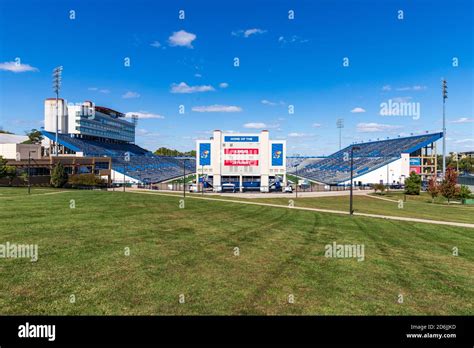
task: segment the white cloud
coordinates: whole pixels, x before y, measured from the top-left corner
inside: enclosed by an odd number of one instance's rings
[[[163,136],[159,133],[155,132],[151,132],[145,129],[141,128],[140,128],[136,130],[136,135],[142,137],[154,137]]]
[[[126,115],[127,118],[131,118],[133,114],[134,115],[137,115],[139,119],[164,119],[165,117],[161,115],[147,112],[148,111],[140,111],[136,112],[127,112]]]
[[[358,133],[359,132],[369,133],[372,132],[377,132],[392,131],[397,130],[404,127],[400,126],[392,125],[373,123],[358,123],[356,127]]]
[[[288,134],[288,137],[298,138],[305,137],[311,137],[312,135],[310,134],[294,132]]]
[[[251,129],[274,129],[279,127],[279,124],[268,124],[261,122],[250,122],[252,123],[247,123],[243,125],[244,128]]]
[[[110,90],[106,89],[100,89],[96,87],[89,87],[88,90],[90,91],[94,91],[105,94],[109,94],[110,92]]]
[[[171,85],[171,89],[170,92],[173,93],[191,93],[204,92],[212,91],[216,90],[210,85],[204,85],[190,86],[185,83],[186,82],[182,82],[178,84],[174,83]]]
[[[122,98],[127,99],[139,98],[140,96],[140,94],[136,92],[131,91],[127,91],[126,93],[122,95]]]
[[[11,62],[6,62],[0,63],[0,70],[9,71],[16,73],[27,72],[31,71],[35,72],[39,71],[39,69],[35,67],[33,67],[28,64],[24,64],[18,63],[14,61],[9,61]]]
[[[385,85],[382,87],[382,91],[391,91],[391,89],[392,89],[390,85]]]
[[[413,86],[409,86],[396,88],[397,91],[415,91],[426,90],[427,88],[426,86],[422,85],[415,85]]]
[[[269,101],[270,100],[263,99],[265,100],[261,100],[261,103],[265,105],[268,105],[273,106],[277,105],[277,103]]]
[[[203,77],[202,76],[202,74],[198,73],[197,73],[193,75],[196,77],[199,78]]]
[[[319,123],[314,123],[313,122],[312,127],[317,128],[321,127],[321,124]]]
[[[242,36],[246,38],[250,37],[251,35],[260,34],[266,33],[268,31],[257,28],[252,28],[250,29],[234,31],[233,30],[232,35],[237,36]]]
[[[258,122],[254,122],[256,123],[247,123],[243,125],[244,128],[253,129],[262,129],[267,127],[268,126],[264,123]]]
[[[362,113],[366,112],[366,110],[360,107],[355,107],[355,108],[351,110],[351,113]]]
[[[469,139],[460,139],[453,142],[457,144],[469,143],[473,143],[474,141],[474,139],[473,139],[467,138]]]
[[[293,35],[293,36],[285,38],[284,36],[280,36],[277,41],[283,44],[290,43],[305,43],[309,41],[308,39],[304,39],[296,35]]]
[[[233,106],[223,105],[213,104],[215,105],[203,106],[198,106],[192,107],[192,111],[199,112],[238,112],[242,111],[242,108],[237,106]]]
[[[473,119],[472,118],[462,117],[456,120],[450,121],[449,122],[449,123],[458,124],[472,123],[473,121]]]
[[[162,46],[160,42],[158,41],[155,41],[149,45],[156,48],[158,48]]]
[[[195,34],[187,32],[185,30],[181,30],[177,32],[173,32],[173,33],[169,38],[169,45],[172,46],[179,46],[184,47],[193,48],[192,43],[196,38],[197,37]]]
[[[223,82],[219,84],[219,87],[222,88],[226,88],[230,85],[228,83],[224,82]]]
[[[274,106],[279,104],[280,105],[285,105],[285,102],[283,101],[275,102],[268,100],[265,99],[261,100],[261,102],[262,104],[270,106]]]
[[[392,99],[393,102],[402,103],[408,102],[412,99],[414,98],[407,96],[403,97],[396,97]]]

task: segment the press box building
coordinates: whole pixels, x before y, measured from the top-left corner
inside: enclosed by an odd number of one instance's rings
[[[224,133],[219,130],[215,130],[212,137],[208,140],[197,140],[196,145],[196,182],[203,182],[204,180],[212,185],[215,191],[221,191],[224,184],[232,184],[241,191],[245,189],[254,189],[266,192],[273,188],[278,188],[286,185],[286,140],[270,140],[268,130],[254,134],[232,133]]]

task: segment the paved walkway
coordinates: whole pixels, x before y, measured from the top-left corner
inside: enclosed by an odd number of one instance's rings
[[[349,211],[330,210],[326,209],[303,207],[292,207],[285,205],[247,201],[225,199],[210,197],[205,197],[194,195],[187,195],[186,198],[195,199],[232,203],[254,205],[273,207],[290,209],[310,211],[344,215],[349,215]],[[424,223],[461,227],[474,228],[474,224],[457,222],[440,221],[436,220],[425,219],[405,217],[373,214],[355,212],[354,215],[375,218],[399,221],[404,221]],[[176,197],[182,197],[176,194],[172,194],[155,192],[136,190],[131,190],[127,192],[142,194],[146,194],[167,196]]]

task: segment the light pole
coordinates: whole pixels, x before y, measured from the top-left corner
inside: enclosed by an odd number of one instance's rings
[[[442,86],[443,106],[443,166],[442,170],[443,170],[442,176],[444,179],[446,168],[446,129],[445,108],[445,102],[448,97],[447,96],[447,82],[444,78],[442,81]]]
[[[356,146],[352,146],[351,149],[351,153],[350,172],[350,215],[353,215],[353,154],[354,150],[356,151],[360,150],[360,147]]]
[[[187,159],[185,157],[183,160],[183,198],[185,198],[186,194],[185,182],[186,174],[186,167],[185,167]]]
[[[296,198],[298,198],[298,167],[299,163],[294,165],[296,171],[295,184],[295,190]]]
[[[59,115],[59,111],[58,104],[60,87],[61,87],[62,72],[63,68],[62,66],[59,66],[53,69],[53,91],[55,92],[56,96],[56,113],[55,146],[55,156],[58,156],[58,137]]]
[[[342,140],[341,142],[342,132],[342,128],[344,128],[344,120],[342,118],[338,118],[336,123],[337,127],[339,130],[339,150],[341,150],[342,146]]]
[[[30,194],[30,186],[31,188],[30,179],[30,167],[31,157],[31,153],[36,153],[36,151],[28,151],[28,194]]]

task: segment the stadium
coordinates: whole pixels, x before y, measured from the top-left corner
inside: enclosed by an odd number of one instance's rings
[[[48,176],[53,165],[63,158],[65,164],[70,164],[68,174],[95,173],[105,179],[109,185],[149,185],[169,182],[182,176],[193,175],[196,190],[210,190],[216,192],[231,190],[242,192],[246,190],[265,192],[278,191],[283,192],[295,189],[296,183],[287,180],[287,172],[302,180],[307,180],[320,190],[351,186],[351,169],[354,188],[380,184],[401,187],[412,171],[417,173],[425,183],[436,172],[437,164],[436,142],[442,138],[442,133],[434,133],[352,144],[324,158],[292,157],[286,160],[286,140],[270,140],[268,131],[264,130],[260,134],[226,133],[216,129],[209,140],[196,140],[196,158],[158,156],[135,144],[135,131],[137,120],[128,121],[125,114],[106,107],[96,106],[90,101],[79,104],[67,104],[64,100],[58,99],[58,125],[56,129],[56,98],[49,98],[45,100],[44,127],[41,131],[44,137],[42,145],[2,144],[0,155],[9,160],[11,165],[25,168],[29,152],[34,152],[32,164],[30,160],[32,181],[37,176]],[[45,167],[45,158],[50,158],[49,165]]]
[[[472,64],[465,41],[471,31],[465,6],[416,6],[407,2],[407,23],[394,18],[395,10],[383,2],[348,2],[342,12],[331,4],[307,1],[296,4],[296,19],[286,24],[289,3],[276,1],[269,7],[246,0],[237,3],[188,1],[182,4],[192,21],[177,19],[178,5],[171,2],[98,2],[93,7],[77,3],[77,20],[64,19],[70,5],[34,4],[35,16],[26,16],[23,9],[6,1],[2,25],[6,60],[0,63],[0,99],[0,316],[24,317],[67,316],[303,316],[308,317],[363,316],[411,316],[465,316],[473,315],[474,223],[474,168],[472,126],[472,82],[466,72]],[[389,101],[414,104],[416,108],[399,108],[408,115],[381,113],[380,105]],[[450,43],[441,54],[433,37]],[[460,67],[451,66],[450,57],[459,54]],[[440,29],[435,20],[455,23]],[[287,330],[295,338],[305,330]],[[446,98],[448,79],[450,83],[450,100]],[[361,321],[372,332],[377,330]]]

